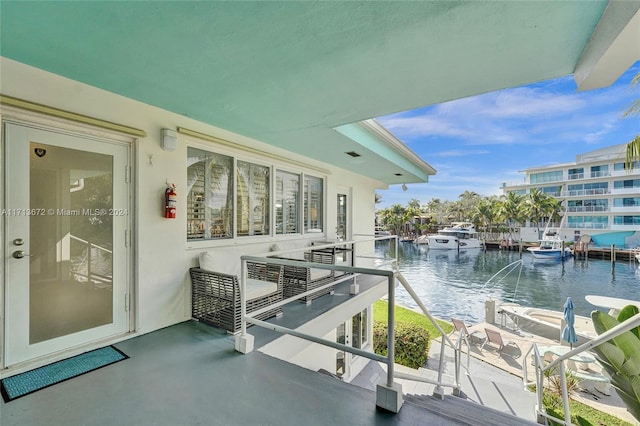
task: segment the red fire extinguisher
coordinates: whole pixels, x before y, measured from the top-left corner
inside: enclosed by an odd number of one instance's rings
[[[176,188],[175,184],[171,184],[170,186],[166,188],[165,193],[165,210],[164,217],[174,219],[176,218],[177,196],[175,189]]]

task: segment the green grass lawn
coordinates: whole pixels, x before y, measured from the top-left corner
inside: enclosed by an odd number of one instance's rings
[[[396,304],[395,309],[395,318],[396,322],[405,322],[419,325],[427,329],[431,338],[435,339],[439,338],[440,334],[436,328],[426,316],[422,314],[400,306]],[[384,300],[379,300],[374,303],[374,321],[378,321],[387,322],[388,302]],[[445,333],[450,333],[453,329],[453,325],[449,322],[440,320],[436,320]]]
[[[598,410],[590,406],[574,400],[569,399],[569,407],[573,423],[580,426],[599,426],[603,425],[610,426],[633,426],[631,423],[609,414]],[[544,402],[548,413],[558,418],[563,419],[564,415],[561,405],[561,401],[558,400],[555,404],[549,405],[548,403],[549,399],[545,399]],[[554,425],[559,424],[551,421],[549,422]]]

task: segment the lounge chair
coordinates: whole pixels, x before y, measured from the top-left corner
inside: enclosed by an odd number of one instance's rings
[[[462,320],[457,319],[453,318],[451,320],[454,326],[454,330],[452,333],[456,331],[462,333],[464,338],[467,340],[467,344],[470,342],[474,343],[478,343],[485,342],[487,338],[485,334],[480,331],[475,331],[471,333],[468,330],[465,324]]]
[[[298,266],[286,265],[283,268],[283,294],[285,299],[291,297],[298,295],[335,281],[335,276],[334,271],[327,269],[311,268],[303,264],[307,262],[330,264],[335,264],[335,252],[330,250],[313,250],[305,247],[292,254],[290,253],[283,256],[275,256],[282,259],[299,261],[302,265]],[[326,294],[332,294],[335,288],[331,286],[302,297],[299,300],[308,304],[314,299]],[[291,247],[282,243],[272,246],[271,251],[287,250]]]
[[[243,254],[228,250],[213,252],[205,252],[200,255],[200,267],[191,268],[190,273],[192,284],[192,318],[225,329],[230,333],[236,333],[240,330],[241,322],[240,289],[239,281],[240,269],[240,256]],[[246,305],[247,314],[283,300],[283,266],[261,262],[247,262]],[[259,319],[265,319],[282,314],[282,307],[275,307],[255,317]]]
[[[487,345],[492,345],[496,348],[498,353],[502,354],[503,350],[508,346],[510,346],[520,351],[519,346],[515,342],[508,340],[503,339],[501,333],[495,330],[485,328],[487,338],[483,344],[481,350]]]

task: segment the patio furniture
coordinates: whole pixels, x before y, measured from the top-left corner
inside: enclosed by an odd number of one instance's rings
[[[493,345],[497,350],[498,354],[502,354],[504,349],[508,346],[510,346],[516,349],[520,352],[519,346],[514,342],[509,340],[503,339],[501,333],[495,330],[485,328],[487,338],[480,349],[482,350],[486,345]]]
[[[284,276],[283,281],[283,288],[284,298],[292,297],[306,292],[330,283],[335,280],[335,275],[333,270],[309,267],[301,264],[300,266],[285,265],[283,271]],[[288,253],[278,257],[283,259],[300,261],[301,263],[308,262],[330,264],[335,264],[335,251],[329,250],[313,250],[309,248],[305,251],[301,250],[297,252],[289,254]],[[318,297],[327,294],[333,294],[335,288],[330,286],[325,288],[297,299],[308,304]],[[271,247],[272,251],[290,250],[290,247],[281,243],[275,244]],[[307,247],[301,247],[302,250]]]
[[[218,250],[200,253],[199,266],[189,269],[192,283],[192,318],[222,328],[231,333],[236,333],[241,326],[240,284],[239,279],[241,268],[241,253],[233,250]],[[283,266],[263,262],[246,262],[247,267],[246,300],[246,312],[249,313],[283,300]],[[282,313],[281,306],[261,313],[255,318],[264,320]]]
[[[579,388],[588,389],[592,387],[605,395],[611,395],[611,383],[610,379],[599,371],[592,369],[591,366],[596,364],[596,359],[590,352],[584,352],[571,356],[567,361],[567,367],[569,372],[574,376],[580,380]],[[569,346],[556,345],[546,347],[539,347],[539,351],[543,356],[544,362],[552,362],[555,356],[562,356],[571,350]]]
[[[487,338],[486,334],[485,334],[480,331],[474,331],[470,333],[465,324],[464,321],[453,318],[450,318],[454,326],[454,330],[451,334],[457,331],[460,332],[467,341],[472,343],[484,343]]]

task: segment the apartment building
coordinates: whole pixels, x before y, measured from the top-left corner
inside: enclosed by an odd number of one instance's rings
[[[627,169],[625,161],[626,144],[620,144],[577,155],[575,162],[526,169],[524,182],[503,183],[502,187],[504,194],[511,192],[525,195],[535,188],[561,201],[565,211],[561,233],[568,242],[577,241],[584,235],[589,235],[596,246],[636,247],[640,245],[640,163],[636,162],[633,168]],[[528,223],[521,230],[521,238],[526,241],[537,240],[535,224]]]

